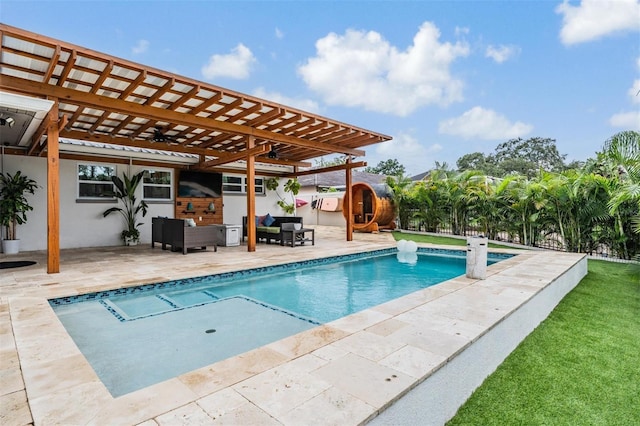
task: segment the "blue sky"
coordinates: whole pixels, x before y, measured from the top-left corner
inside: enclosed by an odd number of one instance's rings
[[[607,139],[619,131],[640,129],[640,0],[522,1],[69,1],[1,1],[0,22],[126,59],[288,105],[392,136],[394,141],[367,148],[366,162],[373,166],[384,159],[395,158],[413,175],[432,168],[436,161],[454,166],[460,156],[474,152],[492,153],[498,144],[517,137],[555,138],[559,150],[570,161],[593,157]]]

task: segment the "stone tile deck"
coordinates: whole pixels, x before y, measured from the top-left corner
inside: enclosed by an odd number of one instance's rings
[[[11,256],[12,260],[38,260],[35,266],[0,271],[0,424],[71,424],[174,425],[178,424],[353,425],[366,423],[422,382],[568,270],[583,260],[583,255],[541,252],[517,251],[520,255],[489,267],[487,280],[479,281],[460,277],[335,321],[118,398],[112,398],[46,302],[50,298],[188,277],[396,246],[391,234],[354,234],[353,242],[346,242],[342,228],[316,227],[316,246],[293,247],[259,244],[255,253],[246,253],[246,247],[222,247],[217,251],[196,252],[184,255],[143,246],[63,250],[60,274],[47,275],[45,252],[34,252]]]

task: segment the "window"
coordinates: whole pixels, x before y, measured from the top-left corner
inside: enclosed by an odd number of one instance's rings
[[[116,175],[116,167],[112,165],[86,164],[78,164],[78,199],[114,199],[114,186],[110,178]]]
[[[170,171],[148,169],[144,171],[142,183],[143,191],[143,199],[149,201],[153,201],[172,200],[172,172]]]
[[[231,176],[223,175],[223,193],[242,194],[247,194],[246,186],[247,180],[245,177]],[[264,178],[255,178],[255,194],[265,194]]]

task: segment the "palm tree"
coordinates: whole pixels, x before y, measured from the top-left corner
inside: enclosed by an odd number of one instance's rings
[[[409,224],[409,220],[413,206],[412,199],[410,195],[410,190],[414,182],[407,176],[402,176],[388,176],[386,179],[386,184],[392,189],[394,205],[396,210],[396,215],[400,222],[400,229],[407,229]]]
[[[610,229],[603,230],[604,238],[621,257],[632,258],[640,253],[640,139],[640,132],[634,131],[624,131],[613,136],[604,143],[603,150],[598,153],[596,160],[589,163],[585,169],[607,179],[608,183],[607,189],[609,197],[608,202],[608,212],[614,220]]]
[[[418,231],[424,226],[426,232],[437,232],[441,225],[446,221],[448,208],[444,200],[447,198],[443,192],[443,187],[440,183],[436,175],[430,175],[427,179],[416,183],[412,187],[410,195],[416,210],[412,217],[419,221]]]
[[[468,226],[468,215],[471,207],[476,200],[475,195],[475,191],[471,189],[475,187],[484,180],[484,175],[478,171],[468,170],[447,178],[444,181],[447,191],[449,205],[451,209],[452,232],[456,235],[466,235],[466,230]]]

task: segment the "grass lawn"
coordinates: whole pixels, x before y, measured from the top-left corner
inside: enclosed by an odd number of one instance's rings
[[[567,295],[545,321],[524,340],[496,371],[479,387],[448,424],[455,425],[640,425],[640,274],[629,265],[589,260],[589,273],[572,292]]]
[[[466,239],[446,237],[447,236],[436,236],[419,234],[405,233],[395,231],[393,234],[394,238],[398,241],[403,239],[408,241],[412,241],[435,244],[443,245],[447,245],[466,246]],[[504,248],[513,249],[513,247],[506,246],[493,243],[489,243],[489,248]]]
[[[640,269],[630,265],[590,260],[588,264],[589,274],[560,303],[545,321],[540,324],[475,392],[447,425],[640,425]],[[463,245],[465,240],[409,234],[393,233],[396,238],[439,244]]]

